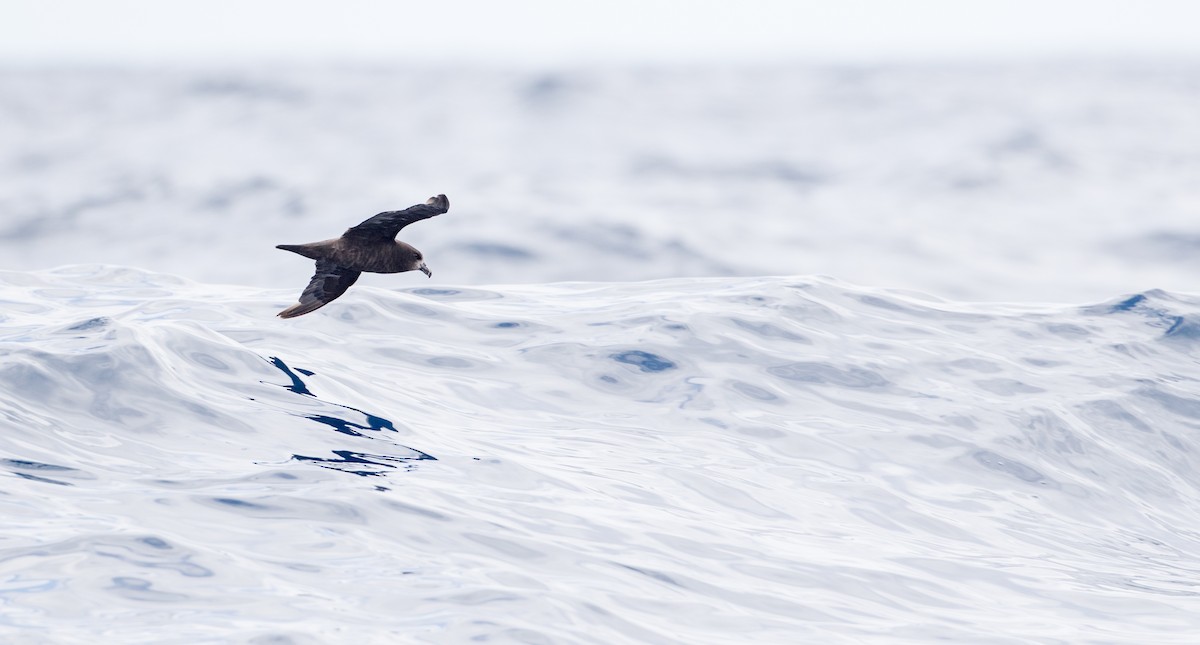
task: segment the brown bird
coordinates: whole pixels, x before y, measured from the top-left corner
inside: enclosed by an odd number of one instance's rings
[[[314,311],[342,295],[358,278],[362,272],[391,273],[419,270],[431,277],[431,272],[423,260],[421,252],[410,245],[394,239],[399,231],[409,224],[447,212],[450,205],[445,195],[438,194],[425,202],[400,211],[382,212],[349,229],[339,238],[299,245],[280,244],[276,247],[316,260],[316,272],[300,297],[299,303],[277,313],[282,318],[296,317]]]

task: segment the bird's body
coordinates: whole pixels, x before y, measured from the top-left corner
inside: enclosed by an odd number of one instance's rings
[[[328,260],[340,266],[356,269],[361,272],[384,273],[397,273],[413,270],[412,257],[421,257],[420,251],[401,241],[347,242],[343,237],[319,242],[297,245],[278,245],[276,248],[293,252],[314,260]]]
[[[293,252],[316,261],[316,272],[301,296],[299,303],[280,312],[279,317],[288,318],[311,312],[343,294],[358,278],[362,272],[391,273],[420,270],[432,277],[420,251],[408,244],[395,240],[396,234],[406,225],[447,212],[449,205],[445,195],[437,195],[426,202],[401,211],[393,211],[381,213],[348,230],[339,238],[299,245],[278,245],[277,248]]]

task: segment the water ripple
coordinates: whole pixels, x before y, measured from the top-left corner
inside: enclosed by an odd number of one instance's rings
[[[236,637],[270,643],[384,634],[404,639],[557,642],[923,641],[1008,642],[1047,640],[1047,624],[1080,641],[1143,642],[1196,634],[1200,533],[1200,378],[1188,325],[1200,318],[1200,299],[1150,291],[1087,307],[968,305],[797,277],[382,291],[363,285],[353,299],[292,322],[273,319],[275,293],[227,287],[213,300],[206,287],[131,269],[75,267],[57,272],[0,274],[0,300],[11,303],[0,336],[0,504],[6,516],[0,627],[36,637],[97,631],[105,641],[138,641],[172,628],[182,643]]]

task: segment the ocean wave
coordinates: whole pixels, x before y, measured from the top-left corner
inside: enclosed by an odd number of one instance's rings
[[[1086,306],[969,304],[809,277],[675,279],[649,282],[356,290],[313,315],[284,322],[273,315],[295,297],[293,292],[207,284],[129,268],[87,265],[42,272],[0,272],[0,469],[6,525],[0,626],[30,638],[135,642],[170,632],[175,643],[227,637],[293,640],[359,637],[443,642],[475,638],[519,642],[821,642],[958,640],[976,642],[1159,642],[1198,633],[1197,566],[1200,401],[1195,394],[1200,297],[1152,290]]]

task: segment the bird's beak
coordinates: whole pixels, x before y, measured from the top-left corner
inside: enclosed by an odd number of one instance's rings
[[[424,273],[427,277],[431,278],[432,276],[431,270],[428,267],[423,261],[417,268]]]

